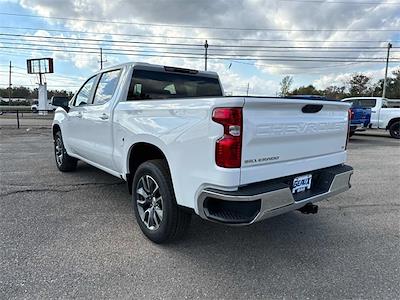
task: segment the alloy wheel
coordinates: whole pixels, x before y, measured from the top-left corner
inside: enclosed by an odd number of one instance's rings
[[[149,175],[143,175],[138,181],[136,188],[136,203],[141,220],[146,226],[150,230],[156,230],[159,228],[163,218],[163,200],[160,191],[159,186],[154,178]]]
[[[400,136],[400,124],[397,124],[393,130],[393,133],[396,138],[399,138]]]
[[[55,155],[56,161],[59,166],[62,165],[63,159],[63,146],[62,142],[60,138],[57,138],[55,144]]]

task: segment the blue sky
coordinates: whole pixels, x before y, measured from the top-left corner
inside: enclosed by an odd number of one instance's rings
[[[129,50],[128,46],[99,42],[82,43],[65,40],[57,45],[51,42],[54,37],[104,40],[172,43],[195,43],[200,45],[206,37],[210,41],[210,53],[227,50],[225,59],[210,59],[208,69],[219,72],[226,92],[233,94],[245,94],[249,82],[251,95],[275,95],[279,90],[279,82],[286,74],[294,77],[294,87],[311,84],[323,89],[331,84],[342,85],[353,73],[364,72],[377,80],[383,76],[384,62],[356,62],[364,57],[381,58],[385,56],[385,41],[393,41],[394,48],[391,57],[399,60],[400,35],[393,29],[400,29],[400,3],[385,4],[381,1],[349,0],[347,4],[342,1],[331,0],[329,4],[322,1],[294,0],[290,1],[274,0],[269,1],[261,0],[228,1],[222,0],[187,1],[181,0],[159,1],[135,1],[121,0],[109,1],[69,0],[62,1],[40,0],[0,1],[0,63],[0,83],[2,88],[8,84],[8,64],[11,59],[13,66],[13,84],[34,86],[38,80],[34,76],[25,74],[26,58],[54,57],[55,73],[47,76],[48,88],[64,88],[72,91],[79,87],[83,80],[99,68],[99,55],[94,53],[57,52],[53,49],[67,49],[98,52],[87,48],[110,48],[115,52]],[[199,69],[204,67],[203,59],[139,56],[106,54],[105,66],[130,61],[139,61]],[[311,62],[287,61],[279,56],[293,56],[305,57],[328,56],[340,62]],[[337,47],[350,47],[352,52],[336,52],[336,50],[311,48],[306,50],[289,48],[306,46]],[[252,45],[289,47],[270,50],[252,50]],[[263,58],[241,61],[234,59],[245,54]],[[155,36],[191,37],[191,40],[155,37]],[[159,49],[146,47],[147,54],[155,54]],[[389,70],[399,68],[399,62],[392,62]],[[174,52],[189,51],[184,47],[175,47]],[[262,60],[273,56],[280,61]],[[216,48],[225,46],[239,46],[243,48]],[[148,37],[133,37],[128,34],[144,35]],[[241,40],[218,40],[218,38],[228,38]],[[41,43],[54,46],[37,46]],[[86,19],[98,20],[102,22],[93,22]],[[36,50],[45,47],[48,51]],[[201,48],[193,52],[202,53]],[[53,30],[76,32],[57,32]],[[20,16],[16,15],[28,15],[37,17]],[[378,49],[366,49],[373,46]],[[243,49],[249,52],[239,52]]]

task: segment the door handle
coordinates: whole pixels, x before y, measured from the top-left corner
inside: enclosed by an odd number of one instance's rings
[[[107,114],[103,113],[100,117],[100,119],[105,120],[107,120],[109,118]]]

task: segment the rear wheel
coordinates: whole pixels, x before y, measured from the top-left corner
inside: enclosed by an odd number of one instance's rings
[[[55,135],[54,140],[54,145],[55,159],[57,167],[60,171],[65,172],[73,171],[76,169],[77,163],[77,159],[72,157],[68,155],[64,146],[62,137],[61,132],[62,131],[58,131]]]
[[[164,160],[151,160],[141,164],[135,174],[132,184],[132,193],[133,207],[137,221],[143,233],[152,241],[156,243],[163,243],[178,239],[183,235],[190,223],[191,215],[178,206],[175,199],[172,183],[169,172],[168,166]]]
[[[396,121],[390,126],[389,130],[391,137],[398,139],[400,139],[400,121]]]

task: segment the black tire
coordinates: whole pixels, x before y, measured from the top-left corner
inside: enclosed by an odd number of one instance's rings
[[[400,121],[396,121],[392,123],[389,129],[389,130],[391,137],[398,139],[400,139]]]
[[[152,241],[159,244],[173,241],[181,238],[190,224],[191,214],[185,211],[177,205],[168,166],[165,160],[150,160],[141,164],[135,173],[132,184],[132,203],[136,219],[143,233]],[[161,213],[162,219],[157,211],[157,207]],[[138,192],[142,187],[142,191],[139,194]],[[143,191],[145,192],[146,196],[143,196]],[[146,179],[147,184],[143,184]],[[161,200],[157,202],[157,198]],[[144,186],[147,185],[147,190]],[[146,221],[146,214],[147,216],[147,224]],[[151,213],[153,216],[150,218]],[[151,186],[153,187],[153,192]]]
[[[78,160],[68,155],[63,143],[61,131],[57,131],[55,135],[54,140],[54,147],[55,159],[57,167],[60,171],[64,172],[68,172],[73,171],[76,169]]]

